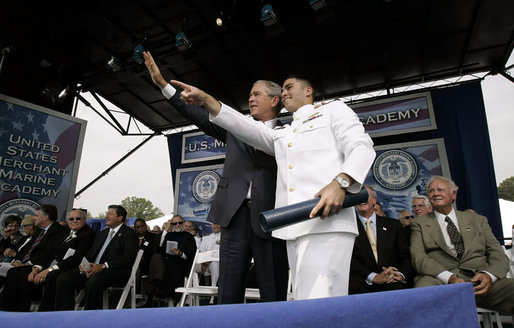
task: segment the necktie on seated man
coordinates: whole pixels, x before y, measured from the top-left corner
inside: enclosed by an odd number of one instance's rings
[[[110,230],[104,243],[95,260],[95,264],[99,264],[104,252],[109,244],[113,237],[115,232],[114,230]]]
[[[63,243],[65,243],[76,237],[76,231],[72,230],[71,229],[69,236],[65,239]]]
[[[446,217],[445,220],[447,223],[447,231],[450,238],[450,240],[454,246],[457,252],[457,258],[460,260],[464,252],[464,245],[463,241],[462,236],[454,224],[452,220],[448,217]]]
[[[22,260],[22,263],[26,263],[30,258],[31,253],[38,245],[40,243],[46,232],[46,230],[42,230],[41,232],[36,239],[29,250],[25,255]]]
[[[378,263],[378,256],[377,249],[376,240],[373,229],[371,227],[371,219],[368,218],[366,221],[366,234],[370,243],[376,262]]]

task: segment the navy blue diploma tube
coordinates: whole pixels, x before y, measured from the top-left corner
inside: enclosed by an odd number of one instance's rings
[[[319,198],[315,198],[313,199],[275,209],[263,212],[260,215],[260,224],[265,233],[294,224],[310,219],[309,215],[314,206],[319,202]],[[362,188],[357,194],[346,193],[342,208],[347,208],[366,202],[368,199],[368,193],[366,188]]]

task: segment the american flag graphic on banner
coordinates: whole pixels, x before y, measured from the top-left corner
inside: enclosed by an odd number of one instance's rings
[[[76,160],[80,153],[85,126],[85,122],[66,115],[33,105],[1,96],[0,101],[0,221],[17,210],[22,216],[28,211],[27,204],[35,208],[39,204],[53,204],[57,206],[60,220],[64,218],[73,196],[77,173]]]

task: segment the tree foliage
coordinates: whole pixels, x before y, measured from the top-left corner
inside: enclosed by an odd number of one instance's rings
[[[133,197],[128,197],[121,201],[121,205],[128,211],[127,217],[134,217],[141,218],[145,220],[151,220],[160,217],[164,215],[163,211],[158,208],[154,206],[152,202],[146,199],[132,196]]]
[[[510,201],[514,201],[514,176],[511,177],[506,179],[501,182],[498,188],[499,199],[500,198]]]

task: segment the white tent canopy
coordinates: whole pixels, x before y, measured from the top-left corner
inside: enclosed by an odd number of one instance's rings
[[[162,217],[146,221],[147,224],[150,228],[151,229],[156,225],[157,225],[162,228],[162,225],[173,217],[174,214],[170,214]]]

